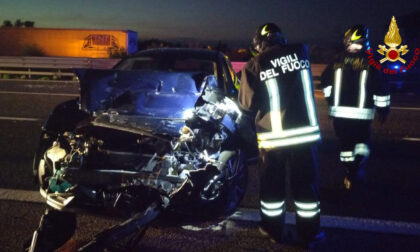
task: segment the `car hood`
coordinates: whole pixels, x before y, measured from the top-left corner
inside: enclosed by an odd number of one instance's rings
[[[99,122],[104,123],[109,126],[114,125],[130,127],[141,128],[151,132],[168,133],[178,132],[184,121],[184,113],[193,109],[196,102],[202,92],[202,80],[196,78],[195,73],[185,73],[154,71],[132,71],[79,69],[75,71],[79,79],[80,85],[80,102],[82,110],[92,115]]]
[[[195,103],[202,91],[201,85],[202,80],[197,80],[194,73],[185,73],[161,71],[137,71],[105,70],[79,69],[75,71],[79,79],[80,85],[80,93],[81,109],[89,113],[100,113],[111,109],[122,113],[136,115],[145,115],[161,117],[165,117],[182,118],[182,111],[193,107]]]

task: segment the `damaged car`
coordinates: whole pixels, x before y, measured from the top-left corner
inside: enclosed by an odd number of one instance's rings
[[[178,49],[153,49],[138,53],[123,60],[111,70],[76,69],[80,85],[80,97],[57,106],[43,125],[39,146],[34,158],[33,171],[40,185],[40,191],[48,206],[39,227],[34,233],[29,251],[52,251],[66,242],[72,235],[76,227],[74,211],[90,211],[125,216],[127,220],[96,235],[94,239],[81,247],[78,251],[95,251],[110,250],[124,239],[130,238],[124,244],[126,250],[138,243],[149,224],[164,212],[207,218],[230,215],[243,197],[247,182],[247,161],[250,157],[242,136],[254,134],[244,121],[244,117],[236,102],[237,92],[237,80],[229,61],[222,53],[208,50]]]

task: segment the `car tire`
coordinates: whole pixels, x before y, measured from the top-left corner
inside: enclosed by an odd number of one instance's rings
[[[241,201],[246,191],[247,184],[248,180],[248,172],[245,155],[243,150],[237,150],[235,156],[234,156],[228,160],[229,164],[228,175],[226,183],[227,183],[226,190],[226,206],[223,215],[229,215],[234,212]]]

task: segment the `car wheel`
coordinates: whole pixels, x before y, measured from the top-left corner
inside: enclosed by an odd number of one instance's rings
[[[224,213],[225,215],[229,215],[233,213],[236,209],[238,205],[241,201],[245,193],[247,185],[248,177],[248,173],[245,156],[244,155],[244,151],[240,150],[237,150],[235,155],[230,158],[227,163],[228,167],[228,174],[226,184],[227,182],[226,193],[226,207]]]

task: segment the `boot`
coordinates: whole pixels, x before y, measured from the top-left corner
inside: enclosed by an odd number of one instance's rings
[[[345,177],[344,182],[345,189],[349,191],[353,191],[358,188],[362,188],[367,183],[365,165],[361,164],[359,164],[361,163],[356,161],[354,165],[350,167],[346,167],[346,173]]]
[[[264,236],[269,237],[271,242],[274,243],[281,243],[283,240],[284,229],[285,223],[285,212],[283,211],[284,212],[280,215],[270,219],[270,218],[261,214],[262,219],[260,223],[259,230],[260,233]]]
[[[312,249],[325,241],[325,234],[320,228],[320,213],[318,212],[315,216],[308,218],[304,218],[297,215],[296,220],[296,224],[298,239],[298,245],[306,249]]]

